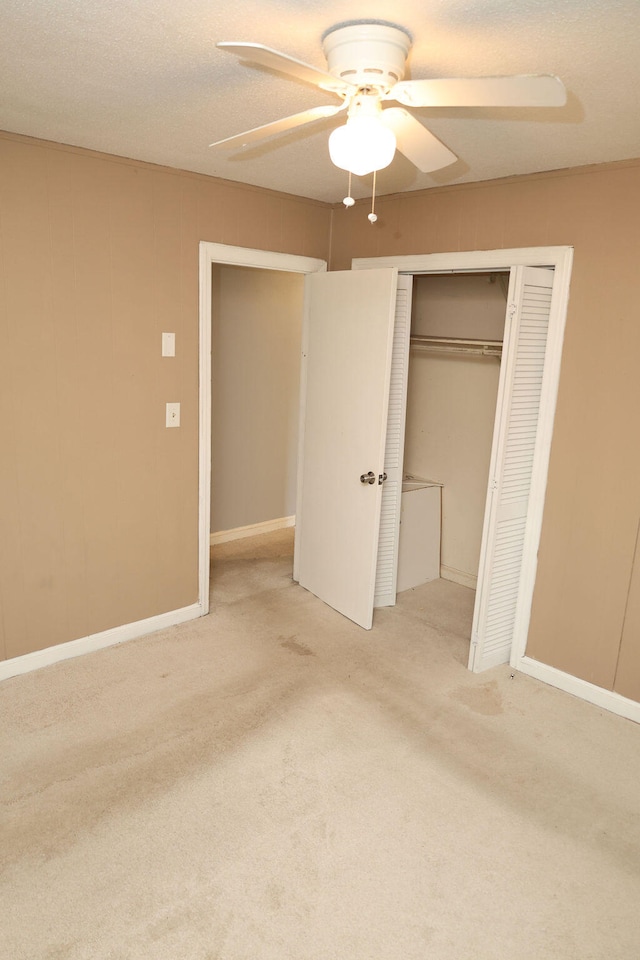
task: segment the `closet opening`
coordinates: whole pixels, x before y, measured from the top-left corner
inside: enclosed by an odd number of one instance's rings
[[[507,661],[517,669],[527,669],[526,644],[534,590],[552,436],[573,255],[571,247],[539,247],[353,259],[353,270],[397,269],[401,277],[441,274],[501,273],[509,276],[508,298],[482,534],[468,667],[476,672]],[[494,347],[487,343],[483,348],[489,353]]]
[[[413,276],[413,284],[404,450],[402,500],[399,537],[397,584],[398,593],[438,578],[476,589],[497,401],[509,279],[508,270],[488,273],[428,274]]]

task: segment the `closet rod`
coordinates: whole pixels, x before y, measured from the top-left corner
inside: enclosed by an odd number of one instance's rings
[[[434,337],[418,335],[411,335],[410,340],[411,345],[428,349],[433,349],[444,352],[500,357],[502,352],[502,341],[494,341],[454,338]]]

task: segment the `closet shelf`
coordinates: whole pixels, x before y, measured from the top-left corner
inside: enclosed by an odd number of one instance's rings
[[[457,353],[495,357],[500,358],[502,353],[502,341],[496,341],[454,338],[435,337],[419,335],[411,335],[410,340],[411,346],[426,350],[448,353]]]

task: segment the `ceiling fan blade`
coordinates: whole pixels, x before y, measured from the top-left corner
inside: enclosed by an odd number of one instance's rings
[[[224,145],[228,147],[234,146],[241,148],[250,144],[285,132],[299,126],[321,119],[333,116],[346,107],[346,103],[337,106],[331,105],[316,107],[294,115],[256,127],[244,132],[209,144],[210,148]]]
[[[218,48],[234,54],[246,60],[292,76],[305,82],[310,83],[323,89],[340,95],[354,92],[356,87],[352,84],[303,62],[259,43],[237,42],[227,42],[223,41],[216,44]]]
[[[399,82],[392,88],[389,98],[409,106],[420,107],[508,107],[563,106],[566,102],[566,90],[560,78],[550,75],[526,76],[472,78],[432,79]]]
[[[397,149],[403,154],[422,172],[430,172],[449,165],[457,159],[456,155],[443,144],[415,118],[405,110],[401,108],[389,108],[382,111],[381,118],[383,124],[393,131],[396,137]]]

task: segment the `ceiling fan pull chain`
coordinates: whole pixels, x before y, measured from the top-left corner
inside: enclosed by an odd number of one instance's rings
[[[348,192],[347,196],[343,199],[343,204],[348,208],[354,205],[355,201],[351,195],[351,182],[352,174],[349,170],[348,185]]]
[[[373,178],[372,201],[372,207],[371,212],[368,216],[368,219],[371,224],[374,224],[377,220],[377,216],[374,211],[375,203],[376,177],[376,172],[374,169],[373,174]]]

